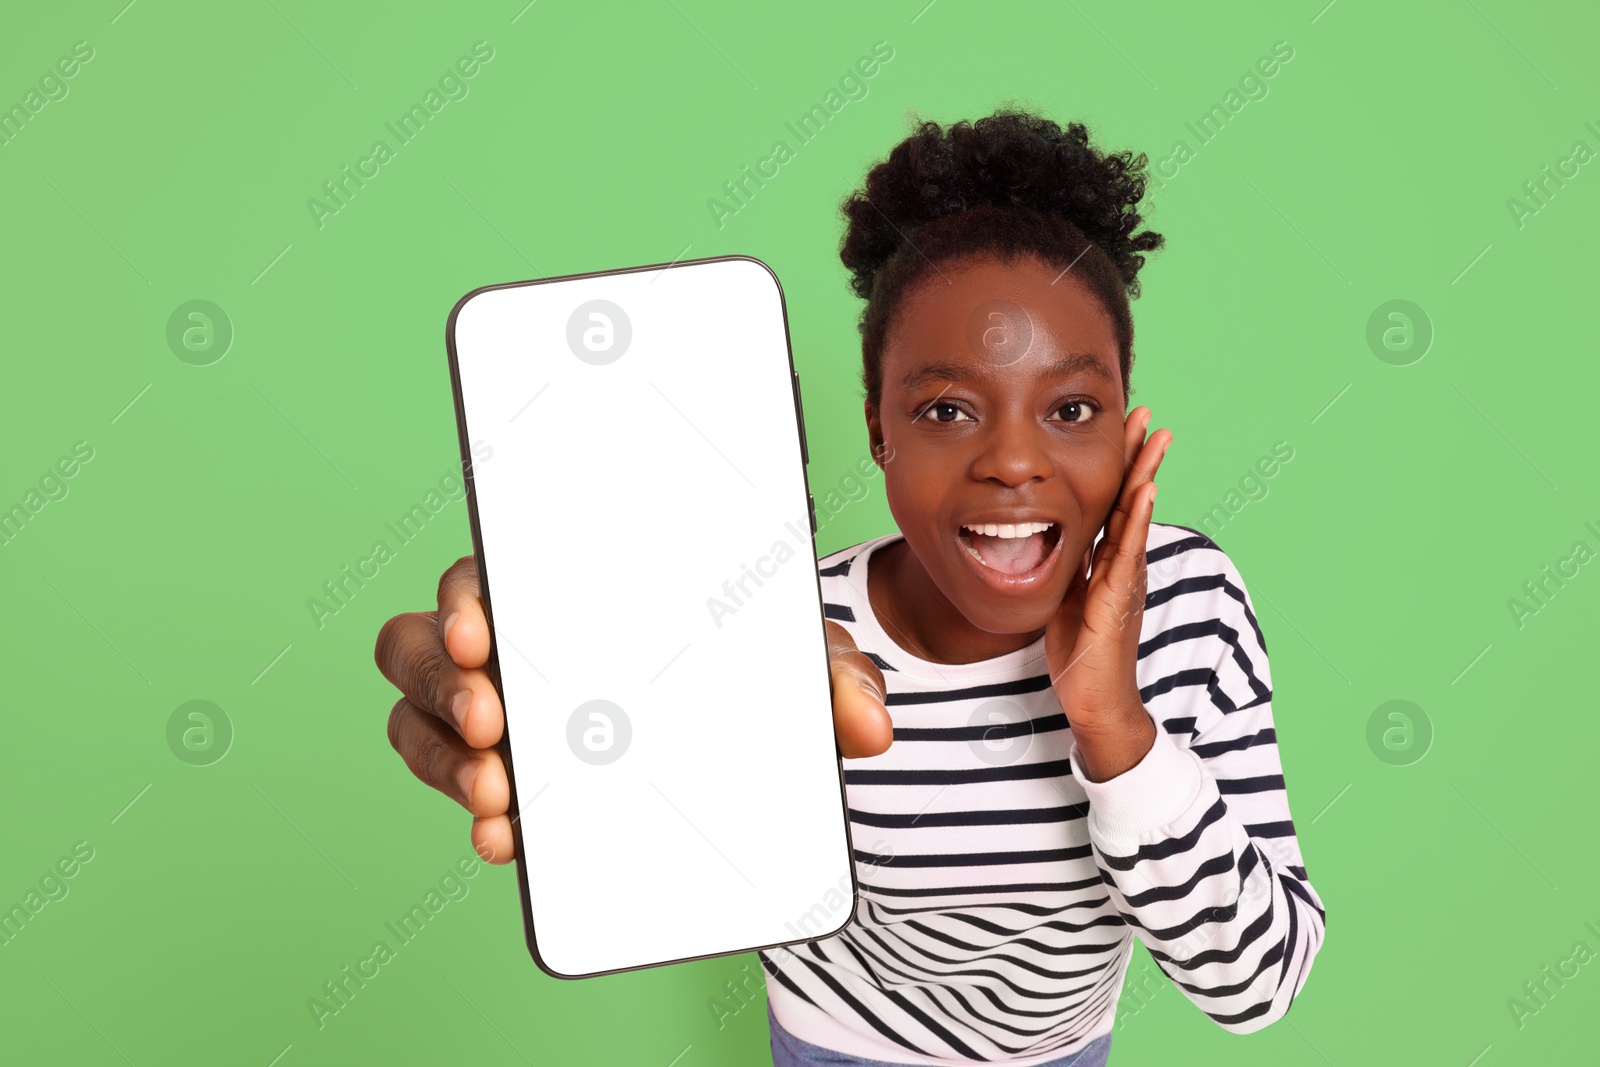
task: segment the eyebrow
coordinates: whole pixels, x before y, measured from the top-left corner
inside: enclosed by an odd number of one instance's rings
[[[1098,376],[1109,384],[1116,385],[1116,380],[1105,368],[1102,361],[1094,355],[1086,353],[1075,353],[1052,359],[1041,366],[1039,378],[1065,377],[1084,372]],[[931,381],[958,383],[988,376],[982,373],[975,373],[970,366],[947,363],[930,363],[907,373],[901,380],[902,389],[913,390]]]

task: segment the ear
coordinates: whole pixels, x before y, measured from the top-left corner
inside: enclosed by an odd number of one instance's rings
[[[887,458],[887,449],[884,441],[880,416],[877,409],[870,400],[865,400],[864,405],[864,412],[868,430],[870,450],[873,460],[880,469],[884,469]]]

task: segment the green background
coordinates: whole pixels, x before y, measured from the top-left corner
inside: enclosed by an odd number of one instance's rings
[[[1519,223],[1507,202],[1583,142],[1600,150],[1594,13],[1579,3],[1257,3],[1168,10],[1106,3],[571,4],[556,0],[360,6],[265,0],[226,5],[111,0],[8,10],[0,37],[0,105],[16,104],[81,39],[95,54],[0,152],[5,342],[0,508],[19,503],[79,440],[95,454],[0,552],[11,692],[0,905],[18,903],[77,841],[95,855],[0,953],[6,1060],[76,1064],[425,1062],[732,1065],[767,1063],[767,1024],[759,996],[720,1027],[710,1006],[754,953],[572,983],[545,977],[526,955],[511,869],[487,868],[321,1029],[306,1004],[470,852],[467,814],[414,781],[384,737],[393,691],[373,667],[373,639],[390,614],[433,607],[438,572],[470,548],[466,506],[454,501],[320,629],[306,604],[459,462],[443,338],[458,297],[483,284],[724,254],[757,255],[782,278],[809,423],[811,485],[819,499],[865,455],[854,301],[837,258],[838,202],[919,116],[953,122],[1013,101],[1090,124],[1101,144],[1167,158],[1181,139],[1194,153],[1153,192],[1149,225],[1169,238],[1142,275],[1134,398],[1175,434],[1155,518],[1195,526],[1282,440],[1295,456],[1213,534],[1244,573],[1272,653],[1277,727],[1302,849],[1331,921],[1307,985],[1287,1019],[1243,1038],[1211,1024],[1136,948],[1113,1050],[1115,1064],[1560,1063],[1591,1054],[1600,1025],[1600,964],[1587,963],[1519,1026],[1507,1002],[1583,943],[1600,952],[1600,872],[1593,841],[1595,564],[1586,565],[1519,626],[1507,602],[1600,531],[1592,451],[1594,258],[1600,167],[1584,166]],[[479,40],[495,52],[454,100],[320,228],[306,205]],[[236,334],[223,359],[195,367],[168,348],[168,316],[200,298],[221,306]],[[167,720],[191,699],[219,705],[235,734],[222,760],[193,767],[168,748]],[[881,39],[895,54],[808,145],[785,130]],[[1373,311],[1397,298],[1420,306],[1434,335],[1425,356],[1378,357],[1366,338]],[[1280,40],[1295,54],[1208,144],[1187,129]],[[1381,759],[1368,720],[1389,700],[1413,701],[1432,728],[1431,747]],[[892,530],[880,480],[821,529],[822,553]],[[720,228],[706,202],[783,138],[796,155]],[[615,425],[649,443],[649,423],[618,411]]]

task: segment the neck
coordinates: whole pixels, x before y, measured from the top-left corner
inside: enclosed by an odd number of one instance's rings
[[[1044,629],[1018,634],[988,632],[972,625],[938,588],[903,537],[874,552],[870,558],[867,579],[869,605],[887,633],[907,652],[929,662],[955,665],[982,661],[1024,649],[1044,635]]]

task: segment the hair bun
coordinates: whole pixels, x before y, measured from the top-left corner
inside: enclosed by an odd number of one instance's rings
[[[839,256],[852,275],[851,289],[861,299],[870,299],[878,271],[921,224],[986,204],[1026,208],[1065,219],[1107,254],[1131,297],[1139,296],[1138,275],[1147,252],[1162,247],[1162,235],[1148,231],[1134,233],[1142,218],[1135,208],[1145,193],[1147,156],[1130,152],[1104,153],[1092,146],[1086,126],[1073,121],[1064,128],[1048,118],[1009,108],[974,121],[962,120],[945,127],[927,120],[868,172],[863,189],[853,192],[841,205],[848,224]]]

